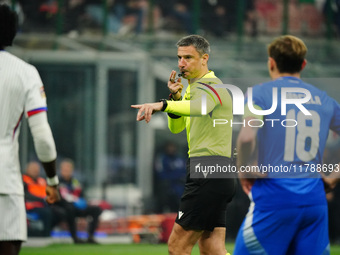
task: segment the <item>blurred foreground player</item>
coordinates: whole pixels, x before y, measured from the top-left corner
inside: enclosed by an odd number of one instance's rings
[[[25,115],[28,119],[29,126],[34,140],[35,149],[38,157],[45,169],[47,176],[47,186],[46,191],[47,195],[46,202],[53,203],[59,199],[57,188],[58,182],[55,165],[56,151],[53,137],[47,120],[46,109],[46,100],[43,85],[36,69],[32,66],[5,51],[4,48],[11,45],[17,30],[17,15],[6,5],[0,5],[0,114],[1,118],[0,127],[0,239],[0,255],[14,255],[19,254],[21,243],[27,239],[27,231],[26,214],[24,200],[24,192],[20,169],[18,154],[18,144],[19,128],[22,116]]]
[[[322,166],[322,158],[327,138],[330,129],[340,134],[340,105],[324,92],[300,80],[300,73],[307,63],[305,59],[307,49],[302,40],[293,36],[281,36],[273,41],[268,48],[268,70],[273,81],[258,85],[253,87],[252,98],[252,113],[246,106],[245,117],[245,124],[252,120],[253,127],[263,121],[265,124],[260,128],[255,128],[246,124],[241,130],[237,140],[238,154],[237,166],[240,169],[248,164],[256,143],[256,137],[258,144],[258,166],[275,167],[280,170],[273,172],[268,172],[264,178],[248,179],[251,175],[239,174],[242,187],[251,200],[249,211],[238,233],[234,253],[238,255],[255,254],[281,255],[285,254],[294,255],[325,255],[330,254],[330,248],[328,234],[328,214],[323,180],[316,169],[333,168],[339,170],[339,165]],[[254,109],[261,110],[271,109],[273,89],[277,89],[278,100],[277,109],[269,115],[254,114]],[[286,106],[286,114],[281,113],[282,94],[290,101]],[[310,92],[312,98],[305,103],[301,103]]]
[[[197,168],[213,166],[229,166],[233,163],[231,159],[232,129],[230,125],[218,125],[214,128],[213,119],[219,119],[232,120],[232,100],[227,90],[216,86],[222,83],[208,67],[210,48],[209,42],[203,37],[196,35],[190,35],[180,39],[177,43],[178,66],[181,72],[182,77],[188,80],[189,85],[183,97],[181,94],[183,86],[181,79],[175,80],[176,72],[172,71],[168,83],[168,87],[171,93],[169,100],[160,100],[162,102],[131,106],[138,109],[137,121],[145,120],[149,122],[154,112],[163,111],[168,113],[168,125],[171,132],[178,133],[186,129],[189,149],[189,158],[187,166],[187,174],[184,192],[181,198],[178,215],[168,242],[169,254],[174,255],[189,255],[197,241],[201,254],[225,255],[226,209],[235,192],[235,180],[231,174],[218,177],[205,175],[201,172],[194,172]],[[206,114],[201,112],[202,98],[206,98]]]

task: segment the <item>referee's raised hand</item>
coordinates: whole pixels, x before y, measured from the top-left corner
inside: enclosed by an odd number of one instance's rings
[[[173,99],[175,100],[179,100],[181,96],[181,93],[183,89],[183,85],[181,82],[181,78],[178,78],[176,81],[176,71],[172,70],[171,74],[170,75],[168,83],[168,87]]]

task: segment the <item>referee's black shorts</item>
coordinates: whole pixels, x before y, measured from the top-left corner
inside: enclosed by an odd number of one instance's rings
[[[206,176],[206,178],[190,178],[190,164],[192,170],[194,166],[212,164],[226,165],[232,165],[232,161],[230,158],[219,156],[207,156],[205,157],[198,157],[190,158],[187,163],[187,174],[185,188],[184,192],[181,198],[179,209],[176,220],[176,223],[180,225],[185,229],[190,230],[203,230],[212,231],[216,227],[226,227],[226,212],[227,204],[231,201],[236,189],[236,180],[235,175],[227,175],[224,177],[210,178],[214,176]]]

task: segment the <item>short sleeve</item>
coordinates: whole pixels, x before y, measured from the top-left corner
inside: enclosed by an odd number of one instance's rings
[[[257,85],[253,87],[252,88],[252,101],[253,105],[255,105],[261,108],[262,109],[267,109],[267,105],[266,107],[265,102],[264,96],[265,96],[264,92],[263,85]],[[245,104],[249,103],[248,102],[249,96],[248,98],[248,93],[247,91],[245,98]]]
[[[334,131],[338,134],[340,135],[340,105],[337,101],[332,98],[331,98],[333,105],[333,117],[332,117],[330,125],[330,129]]]
[[[262,110],[267,108],[266,104],[265,106],[265,101],[263,97],[264,96],[263,92],[263,88],[261,91],[262,85],[257,85],[252,88],[252,101],[253,107],[257,110]],[[244,118],[249,117],[254,117],[254,118],[263,120],[263,115],[257,115],[251,112],[248,106],[248,102],[249,96],[248,98],[248,93],[247,91],[245,98],[245,111]]]

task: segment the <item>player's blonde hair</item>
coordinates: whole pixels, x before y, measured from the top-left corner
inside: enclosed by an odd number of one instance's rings
[[[295,73],[300,72],[302,68],[302,64],[305,58],[307,52],[307,48],[303,41],[295,36],[289,35],[284,35],[286,36],[281,36],[277,38],[269,44],[268,49],[268,53],[269,57],[273,58],[276,62],[279,72],[284,73]]]

